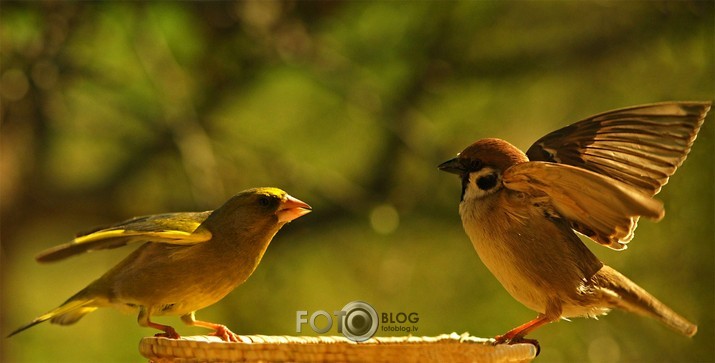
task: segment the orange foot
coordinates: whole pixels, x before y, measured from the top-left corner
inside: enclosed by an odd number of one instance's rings
[[[215,332],[210,335],[216,336],[227,342],[243,342],[243,340],[236,334],[231,331],[224,325],[216,324],[214,328],[215,328]]]

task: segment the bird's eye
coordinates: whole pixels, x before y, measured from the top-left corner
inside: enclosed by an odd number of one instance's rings
[[[267,196],[263,195],[259,197],[258,202],[260,206],[267,207],[271,205],[271,199]]]
[[[478,171],[482,169],[483,165],[482,166],[482,161],[479,159],[474,159],[470,161],[468,168],[468,170],[473,171]]]

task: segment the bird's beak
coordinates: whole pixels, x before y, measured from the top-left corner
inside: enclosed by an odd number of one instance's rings
[[[312,208],[306,203],[300,200],[289,195],[287,195],[285,200],[284,200],[276,213],[279,222],[286,223],[291,221],[312,211]]]
[[[464,166],[462,164],[459,160],[459,159],[455,157],[455,158],[449,160],[443,163],[438,166],[438,169],[442,171],[459,175],[464,174],[465,170]]]

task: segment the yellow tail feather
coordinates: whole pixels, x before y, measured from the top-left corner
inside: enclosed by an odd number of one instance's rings
[[[66,325],[73,324],[85,315],[99,308],[95,304],[95,299],[83,299],[79,298],[75,300],[71,299],[59,307],[51,311],[36,318],[29,323],[17,329],[8,335],[8,338],[33,326],[48,320],[55,324]]]

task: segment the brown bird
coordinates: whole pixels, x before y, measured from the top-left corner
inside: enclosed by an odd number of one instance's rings
[[[536,342],[523,337],[539,327],[562,318],[577,317],[595,317],[615,308],[655,318],[684,336],[694,336],[698,327],[679,315],[619,272],[601,262],[576,235],[575,230],[600,244],[622,251],[633,237],[640,216],[660,220],[664,215],[663,203],[653,198],[685,159],[711,106],[710,102],[670,102],[631,107],[598,114],[553,132],[536,141],[525,153],[503,140],[493,138],[477,140],[452,159],[440,165],[440,170],[459,175],[462,185],[459,211],[464,228],[483,263],[512,296],[527,307],[539,313],[537,318],[496,337],[497,343]]]
[[[157,336],[180,338],[174,328],[150,321],[152,315],[179,315],[186,324],[214,329],[214,334],[226,341],[240,341],[239,337],[223,325],[195,320],[195,311],[216,303],[239,285],[245,282],[257,267],[272,238],[283,225],[312,211],[309,205],[276,188],[257,188],[240,192],[214,211],[164,214],[134,218],[106,228],[102,228],[80,235],[70,242],[40,253],[37,257],[38,262],[52,262],[74,255],[95,250],[114,248],[137,242],[144,243],[120,263],[55,309],[42,315],[11,333],[8,337],[47,320],[60,325],[73,324],[85,315],[101,307],[111,306],[124,311],[138,311],[138,325],[163,330]]]

